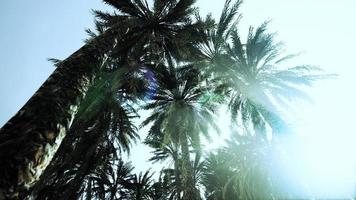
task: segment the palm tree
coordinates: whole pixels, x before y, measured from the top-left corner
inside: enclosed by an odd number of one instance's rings
[[[224,194],[228,194],[232,197],[237,195],[234,195],[235,191],[225,187],[226,185],[234,174],[234,172],[231,168],[231,158],[223,150],[219,149],[216,153],[209,153],[207,157],[204,162],[204,168],[202,177],[202,181],[205,188],[205,196],[207,200],[224,200]],[[234,199],[233,197],[229,199]]]
[[[170,191],[172,186],[171,181],[168,176],[163,175],[162,170],[160,173],[160,176],[157,182],[155,182],[152,186],[152,191],[153,191],[152,195],[152,199],[155,200],[173,200],[172,196],[170,196]]]
[[[173,199],[180,200],[181,198],[182,185],[181,176],[181,159],[179,155],[179,147],[176,143],[170,142],[164,142],[164,134],[160,130],[155,127],[151,127],[149,135],[145,139],[144,143],[150,147],[154,149],[153,156],[148,160],[154,162],[152,163],[159,162],[163,162],[168,160],[166,159],[171,159],[174,165],[173,169],[166,168],[162,170],[165,176],[164,178],[170,180],[168,181],[171,185],[170,190],[165,192],[169,193],[169,199]]]
[[[224,7],[217,25],[209,15],[204,21],[208,24],[216,24],[213,28],[204,29],[205,36],[199,44],[200,54],[203,58],[197,62],[202,68],[204,73],[209,74],[208,82],[214,81],[216,85],[214,93],[230,98],[228,106],[232,114],[234,120],[241,120],[241,123],[246,129],[251,122],[256,133],[265,134],[268,126],[272,128],[274,132],[279,132],[284,131],[287,127],[286,123],[279,117],[280,113],[275,108],[277,103],[282,104],[286,104],[286,100],[294,98],[304,98],[308,96],[304,93],[300,86],[308,86],[318,79],[328,77],[328,75],[318,75],[314,72],[320,72],[318,68],[306,65],[289,68],[283,67],[284,62],[294,57],[296,55],[282,55],[283,51],[281,43],[274,42],[274,34],[266,33],[267,23],[263,24],[254,31],[251,26],[246,43],[241,42],[237,29],[237,25],[241,17],[238,13],[238,9],[242,2],[238,0],[233,3],[231,0],[226,0]]]
[[[3,126],[0,131],[0,158],[3,162],[0,166],[0,196],[9,197],[16,197],[18,192],[32,186],[37,180],[52,158],[58,148],[71,124],[80,104],[95,76],[95,73],[101,68],[102,64],[105,60],[105,54],[114,44],[106,34],[92,41],[84,46],[60,64],[54,72],[28,102],[22,107],[20,111]]]
[[[179,55],[177,45],[190,47],[194,43],[187,40],[186,34],[195,29],[190,17],[193,12],[192,5],[195,2],[191,0],[169,1],[156,0],[152,11],[142,0],[103,0],[117,9],[118,13],[111,14],[96,12],[104,28],[104,32],[90,41],[69,57],[60,63],[54,72],[34,95],[13,118],[8,121],[0,131],[0,158],[2,162],[0,169],[0,197],[15,198],[22,191],[28,190],[38,179],[51,160],[69,129],[82,101],[108,56],[123,55],[133,58],[141,56],[137,46],[155,48],[153,52],[168,52],[172,55]],[[178,38],[183,38],[187,42],[180,43]],[[151,45],[145,45],[146,41],[152,41]]]
[[[133,177],[132,172],[133,168],[130,163],[125,163],[120,159],[115,161],[106,163],[99,168],[93,171],[83,180],[83,184],[79,191],[73,196],[64,195],[63,192],[57,196],[52,197],[54,198],[69,199],[94,199],[92,198],[101,199],[105,199],[114,200],[119,199],[127,193],[128,191],[126,187],[129,185]]]
[[[39,193],[46,192],[40,196],[49,195],[57,198],[59,194],[63,194],[63,184],[68,190],[65,195],[77,193],[87,183],[83,181],[88,175],[102,166],[118,159],[117,152],[129,152],[130,144],[138,138],[137,131],[132,121],[133,118],[138,117],[136,112],[132,105],[144,92],[145,84],[140,71],[135,69],[130,71],[122,67],[118,69],[109,68],[101,73],[99,78],[90,89],[80,108],[79,113],[61,147],[54,158],[50,166],[46,170],[32,193],[36,196]],[[64,171],[68,172],[62,176],[58,176]],[[48,186],[52,186],[51,190],[47,190]],[[90,160],[95,160],[95,162],[90,162]]]
[[[163,141],[164,133],[154,134],[150,134],[145,140],[145,144],[154,149],[153,154],[154,154],[149,160],[153,162],[161,162],[165,161],[167,164],[167,159],[170,159],[174,166],[173,168],[164,167],[160,172],[164,175],[163,179],[165,180],[165,195],[166,199],[174,200],[178,200],[182,199],[182,175],[182,159],[179,153],[179,146],[172,142],[166,143]],[[201,162],[201,151],[194,150],[195,157],[191,164],[193,171],[192,178],[193,176],[193,185],[198,189],[200,189],[201,179],[203,168],[203,162]]]
[[[215,153],[210,153],[207,158],[204,165],[203,182],[206,189],[206,196],[208,200],[248,199],[272,199],[280,197],[278,192],[277,185],[273,185],[277,182],[272,182],[272,178],[271,169],[274,162],[270,155],[272,152],[272,146],[265,140],[260,137],[247,135],[243,136],[236,134],[228,143],[227,147],[220,149]]]
[[[87,197],[89,196],[91,191],[92,195],[93,196],[100,199],[104,199],[115,200],[121,198],[127,191],[127,187],[132,179],[133,178],[132,171],[134,168],[130,162],[125,163],[120,159],[113,163],[109,163],[99,170],[96,171],[92,174],[87,179],[88,184],[85,184],[86,188],[82,188],[82,197],[86,196],[86,199],[93,199],[91,198]],[[91,180],[92,184],[89,184]]]
[[[128,191],[123,195],[121,199],[127,199],[144,200],[151,199],[153,194],[153,183],[152,176],[153,174],[149,172],[151,171],[147,171],[144,173],[140,172],[139,175],[135,174],[127,186]]]
[[[231,33],[231,44],[226,44],[227,51],[232,61],[230,65],[226,67],[224,83],[227,88],[227,93],[230,98],[229,106],[233,119],[241,119],[245,129],[249,123],[252,123],[254,132],[261,135],[266,134],[268,126],[275,132],[282,132],[286,130],[287,126],[280,116],[280,112],[276,109],[276,105],[285,105],[287,100],[294,98],[303,98],[308,97],[300,86],[309,86],[316,80],[330,76],[317,74],[314,72],[319,72],[318,68],[305,65],[287,68],[283,66],[283,62],[293,57],[293,55],[282,56],[282,44],[274,42],[274,34],[266,33],[267,23],[264,23],[255,30],[250,28],[246,44],[243,44],[235,28]]]
[[[235,173],[230,179],[225,188],[233,189],[240,199],[263,199],[294,198],[289,191],[292,188],[288,188],[288,182],[284,182],[282,177],[286,176],[281,172],[277,173],[273,170],[277,169],[281,161],[276,159],[275,155],[281,155],[281,151],[277,147],[277,143],[273,142],[269,142],[265,139],[257,136],[246,136],[236,135],[229,141],[225,150],[231,159],[232,157],[230,165]]]
[[[144,109],[153,109],[153,113],[142,124],[143,126],[153,122],[149,135],[163,133],[163,140],[164,144],[171,142],[180,146],[180,151],[182,162],[182,190],[183,194],[182,199],[199,199],[199,192],[194,184],[193,169],[190,159],[190,146],[196,149],[200,149],[200,134],[209,137],[209,125],[216,128],[212,115],[215,111],[216,107],[216,102],[207,101],[203,102],[201,100],[205,93],[210,90],[209,86],[201,84],[203,79],[197,70],[190,64],[186,65],[176,66],[172,62],[167,66],[160,64],[155,67],[159,73],[156,73],[157,88],[156,92],[152,97],[151,102],[144,106]]]
[[[227,67],[232,61],[227,53],[226,48],[226,41],[228,41],[231,35],[232,30],[236,27],[241,17],[242,16],[238,14],[238,10],[242,2],[243,1],[238,0],[234,2],[231,0],[226,0],[218,22],[216,23],[214,19],[211,18],[211,15],[208,15],[205,20],[200,19],[207,24],[213,24],[212,26],[207,28],[203,30],[205,37],[202,37],[199,47],[202,59],[201,58],[200,63],[204,68],[204,72],[215,78],[222,75],[221,73],[225,71]]]
[[[122,45],[114,49],[114,55],[125,55],[134,61],[143,61],[147,62],[150,60],[156,61],[167,56],[172,56],[181,59],[188,59],[192,51],[196,51],[195,49],[196,39],[199,35],[198,30],[205,26],[203,22],[198,20],[194,23],[192,17],[196,10],[192,6],[196,0],[173,0],[169,1],[155,0],[152,9],[145,0],[105,0],[104,2],[112,6],[122,13],[121,15],[116,13],[111,13],[96,11],[95,12],[100,24],[107,29],[120,26],[123,22],[128,28],[123,37],[119,38],[118,43]]]

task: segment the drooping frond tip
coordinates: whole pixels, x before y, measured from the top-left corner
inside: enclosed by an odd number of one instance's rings
[[[61,64],[62,60],[54,58],[47,58],[48,61],[52,63],[53,63],[54,66],[57,67]]]

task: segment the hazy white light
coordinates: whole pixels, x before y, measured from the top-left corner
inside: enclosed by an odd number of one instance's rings
[[[294,126],[294,135],[287,135],[281,140],[283,148],[286,150],[288,159],[281,161],[281,169],[275,170],[284,170],[291,180],[296,182],[291,184],[301,188],[293,188],[293,190],[303,191],[305,195],[311,195],[317,198],[350,198],[355,195],[356,183],[356,135],[353,128],[355,108],[350,107],[356,99],[350,93],[345,86],[347,79],[341,76],[339,79],[335,80],[322,81],[309,91],[314,101],[313,104],[297,102],[290,105],[294,107],[289,110]],[[224,140],[228,138],[231,132],[230,127],[230,116],[222,110],[218,118],[218,122],[222,130],[221,135],[213,137],[213,141],[205,146],[209,149],[215,149],[224,144]],[[339,90],[342,86],[346,90]]]
[[[342,76],[338,79],[333,81],[326,81],[316,86],[312,92],[315,100],[314,105],[304,106],[299,113],[299,123],[296,127],[296,131],[301,138],[297,145],[299,154],[304,166],[304,174],[301,174],[303,180],[308,183],[310,190],[318,196],[335,197],[350,197],[355,195],[356,183],[356,135],[353,129],[353,121],[355,110],[352,105],[353,105],[355,98],[350,90],[348,90],[347,77]]]

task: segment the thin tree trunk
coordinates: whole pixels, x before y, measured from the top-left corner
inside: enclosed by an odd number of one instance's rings
[[[18,195],[26,191],[33,186],[50,162],[70,127],[78,108],[94,78],[96,74],[100,69],[105,59],[106,54],[113,46],[112,32],[106,32],[81,48],[61,63],[58,67],[39,89],[14,117],[11,118],[0,130],[0,199],[11,198],[18,198]]]
[[[188,141],[186,134],[182,134],[181,146],[182,156],[182,169],[183,195],[182,200],[194,200],[199,199],[199,197],[196,189],[194,184],[193,175],[193,169],[190,160],[190,155]]]
[[[176,150],[173,152],[174,168],[174,172],[176,185],[177,199],[178,200],[182,199],[181,198],[181,193],[182,189],[181,184],[181,177],[179,167],[178,151],[177,153],[178,150]]]

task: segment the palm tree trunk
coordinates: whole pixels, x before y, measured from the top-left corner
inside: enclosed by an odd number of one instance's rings
[[[187,134],[182,134],[181,146],[182,156],[182,177],[183,189],[182,187],[183,195],[182,200],[194,200],[199,199],[199,197],[196,190],[193,178],[193,169],[190,160],[190,155],[188,143],[188,139],[186,135]]]
[[[106,54],[113,46],[114,41],[110,36],[114,35],[112,31],[103,34],[82,47],[61,63],[57,68],[38,90],[16,115],[9,120],[0,130],[0,199],[11,198],[17,198],[19,194],[28,190],[37,181],[44,170],[48,165],[61,143],[71,125],[79,106],[96,75],[105,60]]]
[[[177,148],[173,153],[174,167],[175,179],[177,196],[177,200],[180,200],[181,198],[182,187],[181,182],[181,177],[179,167],[180,166],[178,162],[179,162]]]
[[[89,126],[85,123],[81,123],[76,116],[70,129],[67,133],[56,153],[47,167],[42,174],[40,178],[31,188],[28,194],[23,194],[29,199],[44,199],[49,198],[52,193],[54,197],[60,196],[55,192],[63,193],[63,188],[56,189],[55,185],[61,184],[61,180],[64,172],[67,168],[73,168],[75,163],[82,160],[85,153],[87,149],[83,150],[82,145],[83,143],[87,144],[87,138],[91,136],[91,134],[80,134],[85,132]],[[81,141],[75,143],[74,141],[78,141],[79,136]],[[95,127],[95,123],[90,126]],[[75,152],[75,154],[72,153]]]

